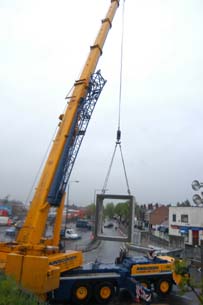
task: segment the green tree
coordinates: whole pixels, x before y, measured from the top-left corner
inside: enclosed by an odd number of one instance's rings
[[[107,203],[105,207],[104,208],[104,216],[106,217],[113,218],[113,217],[115,213],[115,208],[113,203]]]
[[[121,202],[123,203],[118,203],[115,207],[115,214],[119,217],[120,221],[122,220],[127,221],[129,217],[129,202]]]
[[[95,203],[92,203],[85,208],[86,213],[85,211],[87,217],[90,218],[96,217],[95,216],[96,211],[96,207]]]

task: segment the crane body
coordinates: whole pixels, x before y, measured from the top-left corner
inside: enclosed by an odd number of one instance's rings
[[[95,106],[105,82],[99,71],[95,73],[96,66],[101,55],[103,47],[119,4],[119,0],[112,0],[106,16],[103,20],[98,34],[94,43],[91,47],[85,64],[79,79],[75,82],[66,111],[60,117],[59,127],[51,149],[40,178],[26,218],[23,226],[19,232],[16,241],[12,243],[0,243],[0,269],[7,274],[12,276],[24,287],[38,294],[43,294],[53,290],[59,286],[60,278],[60,274],[65,271],[79,267],[83,264],[82,252],[69,250],[62,254],[59,250],[60,231],[65,198],[65,191],[70,174],[73,166],[88,124]],[[51,207],[55,207],[57,214],[52,238],[44,238],[44,234],[49,211]]]
[[[99,303],[108,303],[120,289],[128,289],[132,297],[136,297],[137,280],[141,274],[142,282],[146,275],[151,276],[151,283],[153,284],[157,276],[161,279],[165,265],[167,275],[170,279],[167,294],[171,288],[172,278],[172,262],[169,258],[155,263],[163,265],[152,278],[152,274],[143,273],[137,270],[143,270],[140,262],[126,255],[121,251],[120,256],[114,264],[104,264],[96,262],[91,264],[84,264],[81,251],[68,250],[61,252],[59,248],[60,234],[65,198],[65,190],[76,158],[94,108],[102,90],[106,82],[99,71],[95,72],[96,67],[113,20],[121,0],[112,0],[106,16],[103,20],[98,34],[88,56],[80,77],[75,83],[71,93],[66,111],[60,117],[59,127],[51,149],[40,178],[26,218],[23,226],[14,242],[0,242],[0,270],[12,277],[24,288],[51,302],[62,301],[72,301],[77,304],[86,305],[94,296]],[[51,239],[44,236],[49,211],[52,206],[56,209],[56,218]],[[147,302],[151,299],[149,289],[142,288],[143,297]],[[151,267],[154,271],[153,262],[143,262]],[[139,264],[140,269],[134,266]]]

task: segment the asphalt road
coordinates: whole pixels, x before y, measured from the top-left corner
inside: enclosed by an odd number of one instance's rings
[[[85,262],[92,262],[96,260],[101,261],[105,263],[111,263],[115,261],[115,258],[119,255],[120,247],[124,245],[118,242],[102,241],[97,248],[91,251],[84,253],[84,258]],[[170,295],[163,299],[158,298],[155,293],[153,296],[152,304],[161,305],[199,305],[198,299],[196,297],[193,292],[188,292],[182,295],[180,290],[175,286],[174,286],[172,291]],[[132,301],[132,299],[125,293],[120,295],[118,299],[114,300],[110,305],[135,305],[136,303]],[[196,282],[200,282],[200,273],[195,268],[191,270],[192,275]],[[112,229],[109,230],[110,235],[114,235]],[[138,256],[142,254],[134,252],[133,255]],[[96,305],[95,303],[91,305]]]
[[[84,253],[85,262],[90,262],[96,259],[103,262],[108,263],[112,263],[119,254],[120,247],[124,245],[119,242],[102,241],[98,247],[92,251]],[[156,294],[153,295],[153,299],[152,304],[169,305],[199,305],[198,299],[193,292],[188,292],[183,295],[179,289],[175,285],[170,295],[163,299],[158,298]],[[122,295],[111,304],[113,305],[134,305],[131,299],[126,294]],[[200,282],[201,274],[194,267],[191,271],[191,275],[196,283]],[[107,231],[108,230],[110,235],[115,234],[114,229],[104,229]],[[142,254],[134,252],[130,255],[139,256]]]
[[[106,263],[112,263],[119,254],[120,248],[124,245],[119,242],[106,241],[102,241],[98,246],[87,252],[84,252],[84,263],[92,262],[96,260]],[[193,292],[188,292],[183,295],[181,293],[175,286],[170,295],[164,299],[158,298],[155,293],[151,304],[167,305],[200,305],[196,297]],[[65,245],[66,249],[70,249],[81,250],[85,249],[87,245],[92,241],[92,232],[86,229],[78,229],[74,227],[74,224],[71,225],[76,229],[77,233],[81,235],[82,239],[74,241],[68,240],[65,241]],[[118,299],[114,300],[114,302],[110,305],[135,305],[126,293],[120,295]],[[6,236],[5,231],[6,227],[0,227],[0,241],[9,241],[13,238]],[[115,228],[104,228],[104,234],[108,235],[116,235],[120,234],[118,230],[113,229]],[[191,269],[192,276],[196,282],[200,282],[201,273],[195,269]],[[134,252],[130,255],[138,256],[142,254]],[[49,228],[48,233],[49,234],[51,233]],[[91,305],[96,305],[95,303]]]

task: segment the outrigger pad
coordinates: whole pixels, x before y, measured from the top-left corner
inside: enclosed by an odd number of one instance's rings
[[[134,216],[135,204],[135,200],[134,196],[128,195],[123,195],[103,194],[97,194],[96,201],[96,208],[95,231],[95,237],[96,239],[112,241],[132,242],[133,238],[134,224]],[[112,224],[111,222],[111,227],[115,227],[110,230],[105,229],[106,226],[108,229],[108,224],[106,225],[103,224],[104,218],[103,212],[104,210],[104,200],[112,200],[109,202],[115,201],[121,203],[118,201],[121,201],[127,205],[128,207],[128,223],[123,225],[118,217],[118,215],[114,215],[114,219]],[[108,234],[108,231],[110,231],[111,235]]]

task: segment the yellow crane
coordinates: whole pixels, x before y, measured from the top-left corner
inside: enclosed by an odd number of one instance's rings
[[[119,4],[119,0],[111,0],[110,6],[106,15],[102,22],[99,32],[93,45],[91,46],[90,51],[80,77],[75,83],[65,113],[59,117],[60,121],[59,128],[39,181],[27,215],[23,226],[19,233],[15,242],[9,243],[0,242],[0,270],[11,276],[24,287],[37,294],[45,294],[59,287],[60,275],[66,271],[81,266],[83,263],[82,252],[69,250],[62,254],[59,250],[60,231],[65,197],[65,190],[72,168],[94,107],[105,82],[99,71],[95,73],[96,66],[101,55],[103,47]],[[44,239],[44,233],[49,211],[51,207],[55,207],[57,212],[52,239]]]
[[[66,187],[75,161],[95,105],[106,82],[99,71],[94,73],[114,17],[120,2],[119,0],[111,0],[109,9],[102,23],[95,41],[91,48],[80,77],[75,83],[71,93],[66,111],[59,117],[60,121],[58,130],[40,178],[26,218],[23,226],[14,242],[0,242],[0,270],[12,277],[24,288],[36,294],[49,302],[56,302],[71,301],[79,305],[85,305],[94,297],[97,303],[103,304],[108,302],[122,289],[127,289],[133,298],[141,297],[150,305],[151,294],[150,290],[141,286],[137,281],[147,285],[153,284],[157,293],[165,296],[170,292],[173,282],[173,259],[166,257],[151,260],[146,258],[138,259],[128,256],[126,252],[121,250],[120,255],[113,264],[104,264],[96,261],[92,264],[84,264],[81,251],[68,250],[62,254],[59,248],[61,223],[64,206]],[[49,211],[53,206],[56,210],[56,216],[52,238],[45,238],[44,235]],[[122,196],[123,199],[129,199],[133,202],[133,196]],[[106,198],[104,194],[100,196],[101,201]],[[128,218],[132,217],[133,205]],[[101,218],[98,218],[98,225],[101,225]],[[116,198],[113,194],[108,198]]]

